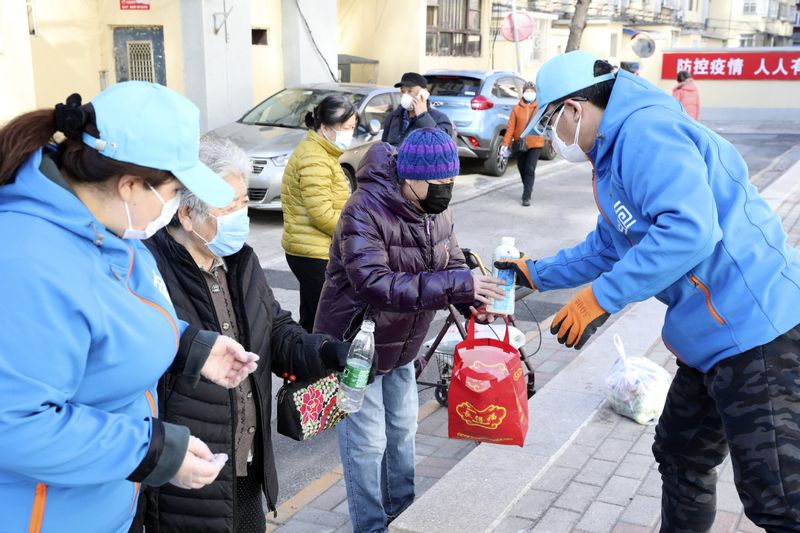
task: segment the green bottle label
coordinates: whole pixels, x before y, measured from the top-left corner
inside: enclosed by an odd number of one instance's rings
[[[370,372],[370,368],[357,368],[350,365],[347,365],[342,374],[342,383],[347,386],[354,389],[362,389],[367,386]]]

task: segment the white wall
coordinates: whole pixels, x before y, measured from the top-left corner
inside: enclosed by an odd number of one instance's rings
[[[284,63],[284,80],[287,87],[299,84],[334,81],[328,67],[336,75],[338,67],[337,24],[337,0],[282,0],[282,10],[281,15],[282,23]],[[307,28],[297,8],[298,3],[324,60],[320,56],[313,44]],[[365,31],[361,28],[354,27],[351,31]]]
[[[0,125],[22,112],[33,110],[35,106],[35,92],[34,79],[32,67],[30,41],[28,30],[27,14],[24,2],[12,0],[0,0],[0,81]]]
[[[251,37],[251,11],[250,0],[193,0],[181,2],[181,14],[185,93],[201,110],[201,131],[207,131],[239,118],[253,100]],[[227,19],[227,43],[225,25],[214,34],[214,13],[224,13],[223,3],[230,13]]]

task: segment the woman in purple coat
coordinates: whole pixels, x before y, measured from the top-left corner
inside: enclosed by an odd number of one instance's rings
[[[448,134],[436,129],[420,129],[409,134],[397,153],[388,143],[378,143],[369,149],[357,173],[358,187],[344,207],[333,240],[314,330],[343,340],[358,329],[366,313],[375,321],[376,378],[368,387],[362,408],[339,424],[337,428],[353,530],[357,532],[385,531],[389,523],[414,501],[414,442],[417,424],[418,400],[413,363],[436,311],[453,304],[487,303],[491,297],[502,297],[499,280],[469,272],[454,233],[451,213],[448,209],[454,178],[459,174],[458,150]]]

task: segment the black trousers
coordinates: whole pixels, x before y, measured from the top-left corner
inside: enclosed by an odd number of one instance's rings
[[[265,513],[262,503],[262,483],[260,469],[253,463],[248,464],[247,476],[237,477],[236,490],[237,494],[235,514],[237,518],[236,527],[236,533],[263,533],[266,529],[266,520]]]
[[[524,152],[517,153],[517,164],[523,186],[522,201],[529,201],[531,197],[535,179],[535,172],[541,151],[541,148],[531,148]]]
[[[770,532],[800,532],[800,384],[800,325],[771,342],[722,361],[706,374],[681,364],[668,393],[664,411],[657,425],[653,450],[662,478],[662,532],[700,532],[709,530],[715,519],[717,468],[730,451],[736,487],[746,514],[754,523]]]
[[[316,312],[325,278],[325,273],[328,261],[324,260],[303,257],[286,254],[287,262],[291,270],[299,282],[300,290],[299,324],[310,333],[313,329]]]

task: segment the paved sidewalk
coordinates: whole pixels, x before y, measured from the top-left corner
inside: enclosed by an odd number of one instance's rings
[[[574,439],[572,443],[519,500],[494,532],[498,533],[526,531],[552,533],[571,531],[593,533],[645,533],[660,530],[661,480],[651,450],[655,426],[643,426],[616,414],[605,404]],[[750,533],[762,531],[743,515],[741,504],[733,482],[732,468],[729,459],[722,464],[717,490],[717,517],[711,533]],[[674,358],[661,342],[644,355],[665,367],[672,375],[675,371]]]
[[[341,465],[337,465],[334,469],[279,507],[277,519],[269,513],[267,530],[281,533],[304,532],[347,532],[351,530]],[[463,458],[479,445],[470,441],[451,440],[447,438],[447,410],[433,400],[420,408],[420,420],[416,440],[416,470],[415,485],[418,499],[422,495]],[[535,356],[537,388],[541,388],[579,355],[576,351],[563,349],[551,335],[545,335],[539,348],[539,334],[535,324],[520,324],[523,330],[533,330],[528,336],[529,341],[526,347],[531,353],[538,348]],[[549,325],[550,318],[541,321]],[[430,365],[436,365],[432,359]]]
[[[531,449],[514,449],[447,440],[447,411],[432,402],[421,407],[419,431],[417,437],[417,498],[421,497],[468,455],[477,462],[498,450],[517,455],[519,468],[508,472],[506,479],[523,475],[524,466],[540,469],[538,474],[527,478],[529,485],[506,511],[499,509],[501,519],[481,530],[504,532],[530,531],[556,533],[571,531],[624,533],[659,531],[661,481],[650,448],[653,438],[653,426],[642,426],[613,413],[608,406],[595,404],[581,428],[563,441],[567,444],[547,457],[537,455],[538,440],[547,436],[529,432]],[[537,388],[541,391],[550,380],[563,381],[555,390],[562,410],[550,408],[565,420],[576,417],[573,403],[583,395],[583,404],[591,401],[603,377],[578,358],[598,361],[597,355],[585,357],[595,343],[608,354],[611,324],[582,352],[562,348],[550,334],[543,335],[541,348],[535,357]],[[279,507],[277,518],[268,517],[267,531],[294,532],[351,531],[341,467],[337,467]],[[762,531],[745,517],[733,483],[730,460],[722,464],[718,489],[718,514],[712,533],[748,533]],[[782,220],[792,246],[800,246],[800,179],[782,179],[766,196]],[[630,346],[629,355],[645,355],[674,372],[674,359],[661,342],[646,341],[655,333],[648,332]],[[634,332],[650,328],[654,319],[649,304],[640,304],[614,317],[629,334],[625,339],[635,338]],[[586,390],[582,393],[559,393],[568,373]],[[457,489],[469,490],[459,473],[447,477],[462,482],[452,493],[454,503]],[[529,336],[528,349],[535,349],[540,339],[535,329]],[[453,531],[443,516],[441,524],[426,531]],[[438,496],[447,480],[442,480],[439,490],[432,491],[427,499],[442,500]],[[450,513],[458,513],[457,504],[447,504]],[[793,175],[800,175],[799,164],[792,167]],[[549,395],[540,393],[531,402],[544,399]],[[558,431],[558,427],[547,426],[549,432]],[[488,497],[495,488],[484,488]]]

